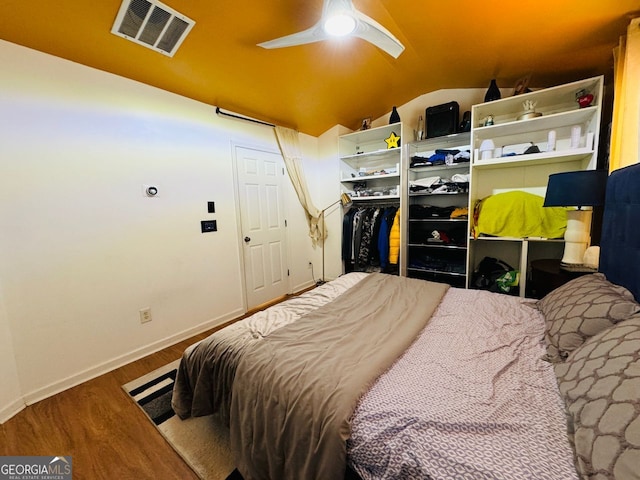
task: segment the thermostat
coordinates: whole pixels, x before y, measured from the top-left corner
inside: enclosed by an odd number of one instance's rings
[[[142,185],[143,195],[149,197],[153,197],[157,196],[159,191],[159,187],[156,185]]]

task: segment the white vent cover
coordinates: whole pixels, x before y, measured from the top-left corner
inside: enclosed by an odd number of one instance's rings
[[[111,31],[112,33],[171,57],[173,56],[195,23],[194,21],[156,0],[123,0]]]

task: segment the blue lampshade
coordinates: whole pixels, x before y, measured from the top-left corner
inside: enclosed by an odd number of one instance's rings
[[[606,170],[585,170],[581,171],[564,172],[550,175],[543,207],[574,207],[599,206],[604,204],[605,192],[608,173]]]

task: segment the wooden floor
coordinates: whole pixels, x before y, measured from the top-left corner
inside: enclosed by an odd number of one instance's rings
[[[123,385],[180,357],[185,348],[211,334],[213,329],[49,398],[27,407],[15,416],[0,426],[0,456],[17,455],[72,456],[73,480],[143,480],[147,479],[178,480],[198,480],[197,476],[164,439],[158,431],[122,389]]]

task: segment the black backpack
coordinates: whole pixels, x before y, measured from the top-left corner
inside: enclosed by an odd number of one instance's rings
[[[472,277],[472,288],[484,290],[488,290],[494,292],[505,292],[499,288],[497,281],[500,277],[506,273],[514,270],[510,265],[503,261],[492,257],[483,257]]]

